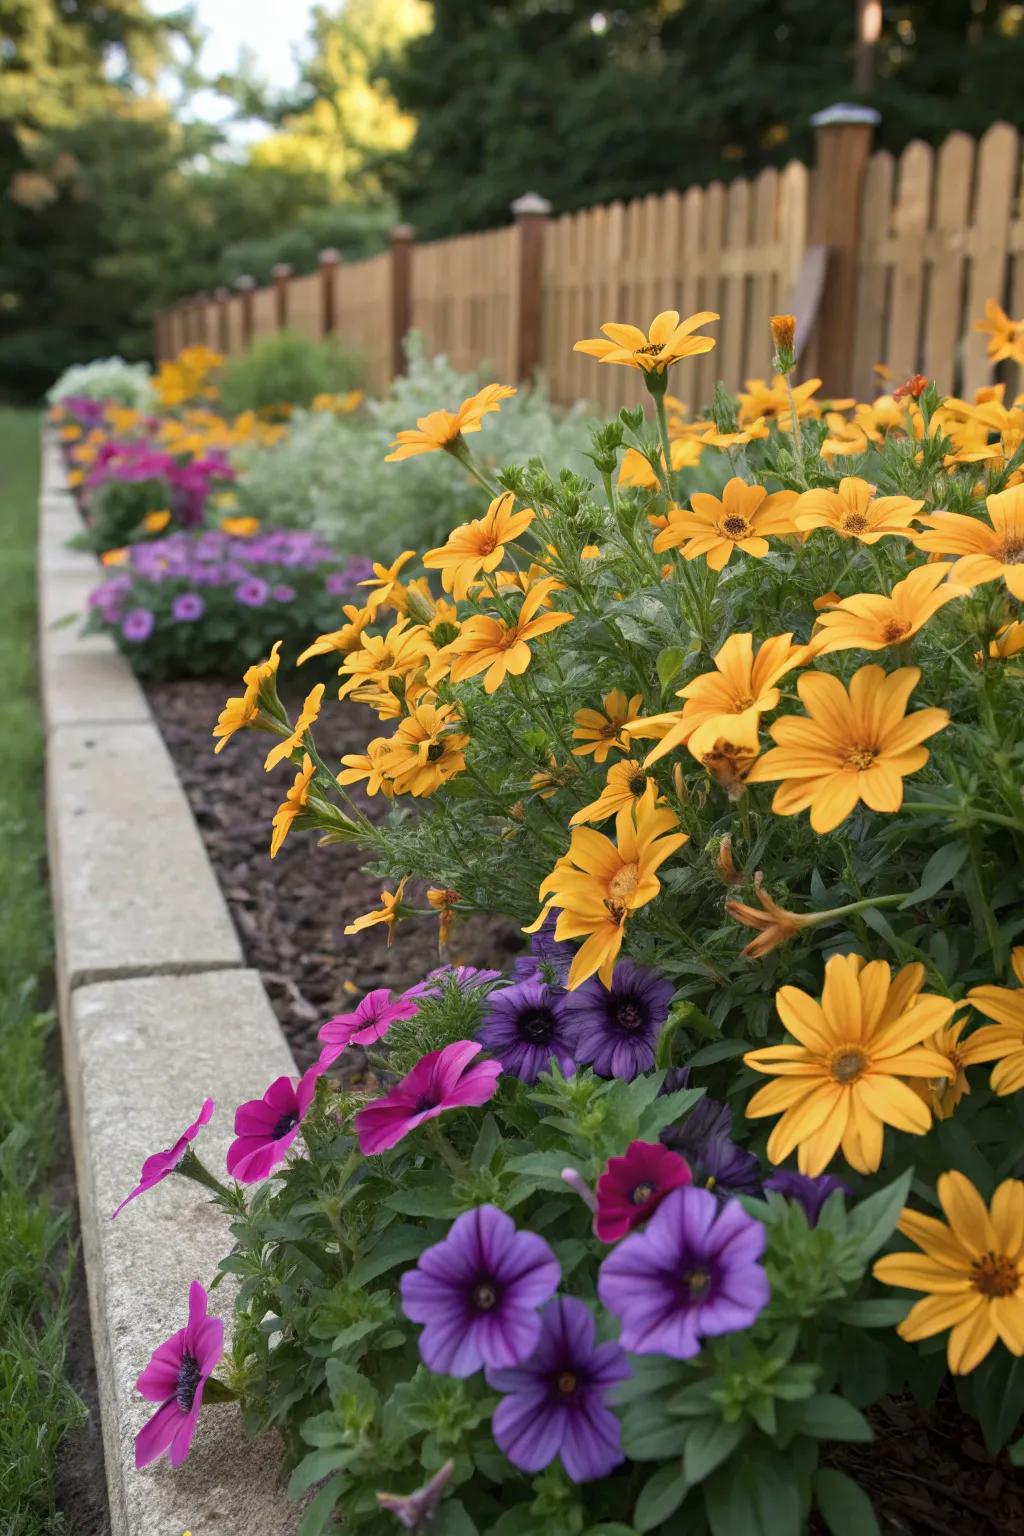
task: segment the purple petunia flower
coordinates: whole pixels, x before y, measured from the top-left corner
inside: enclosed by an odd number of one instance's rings
[[[171,615],[174,620],[180,622],[190,622],[201,618],[205,610],[205,601],[199,594],[191,592],[184,592],[175,597],[171,606]]]
[[[297,596],[295,588],[286,584],[276,584],[271,588],[270,593],[271,598],[276,602],[285,604],[293,602]]]
[[[643,1231],[628,1236],[602,1263],[597,1286],[600,1301],[620,1319],[620,1344],[630,1352],[688,1359],[699,1353],[702,1338],[738,1331],[751,1325],[769,1300],[770,1288],[760,1261],[765,1245],[765,1229],[759,1221],[747,1215],[737,1200],[721,1206],[708,1191],[691,1186],[675,1190],[665,1197]]]
[[[700,1099],[682,1121],[668,1127],[660,1135],[661,1142],[681,1154],[691,1167],[694,1184],[710,1190],[720,1197],[743,1194],[758,1195],[761,1189],[760,1163],[756,1155],[737,1145],[731,1138],[732,1112],[729,1107],[712,1099]],[[689,1075],[688,1069],[683,1069],[670,1092],[686,1085]],[[670,1073],[662,1088],[668,1088]]]
[[[152,610],[140,607],[129,610],[125,615],[121,624],[121,634],[128,640],[136,642],[143,642],[149,638],[155,627],[155,618]]]
[[[489,1386],[505,1395],[495,1411],[491,1426],[498,1446],[515,1466],[526,1472],[538,1472],[560,1455],[566,1474],[577,1484],[606,1476],[624,1460],[619,1421],[604,1400],[608,1389],[632,1374],[622,1348],[616,1341],[595,1345],[595,1321],[586,1305],[574,1297],[555,1297],[540,1312],[541,1337],[535,1352],[523,1366],[485,1372]]]
[[[630,1080],[653,1067],[657,1042],[674,990],[671,983],[627,958],[619,961],[614,970],[611,989],[607,989],[596,977],[592,977],[570,994],[566,1003],[575,1032],[574,1054],[579,1064],[591,1064],[598,1075]]]
[[[186,1461],[201,1408],[205,1383],[216,1367],[223,1352],[224,1326],[222,1319],[208,1316],[208,1297],[205,1288],[196,1280],[190,1285],[188,1323],[158,1347],[136,1382],[136,1389],[148,1400],[161,1405],[135,1438],[135,1465],[140,1470],[167,1451],[170,1465],[176,1468]]]
[[[560,941],[555,938],[556,916],[552,912],[545,919],[540,929],[532,935],[530,953],[516,958],[513,967],[513,978],[518,981],[525,980],[538,975],[550,985],[566,986],[571,965],[576,951],[574,946],[566,941]]]
[[[250,576],[236,587],[234,594],[238,602],[248,607],[260,607],[266,603],[270,589],[268,583],[259,577]]]
[[[499,1368],[521,1364],[532,1354],[540,1338],[541,1324],[537,1309],[551,1298],[560,1281],[560,1266],[550,1246],[536,1234],[517,1230],[511,1217],[492,1205],[484,1205],[458,1216],[446,1239],[423,1252],[416,1268],[405,1272],[400,1282],[403,1311],[413,1322],[425,1324],[419,1340],[421,1358],[432,1371],[465,1378],[484,1366]]]
[[[808,1225],[812,1227],[816,1225],[825,1203],[834,1192],[839,1191],[848,1196],[851,1192],[847,1184],[839,1178],[828,1174],[813,1176],[804,1175],[796,1171],[776,1170],[764,1183],[764,1189],[773,1191],[802,1205],[806,1214]]]
[[[501,1063],[504,1070],[531,1084],[556,1061],[562,1074],[568,1076],[574,1069],[572,1049],[573,1035],[565,991],[549,986],[538,976],[489,993],[484,1024],[477,1032],[477,1038]]]
[[[394,1022],[414,1017],[417,1011],[416,1002],[405,995],[393,999],[388,988],[378,988],[366,994],[354,1011],[332,1017],[321,1027],[318,1038],[324,1044],[317,1064],[321,1071],[329,1067],[346,1048],[353,1044],[369,1044],[383,1037]]]
[[[268,1176],[276,1165],[282,1161],[298,1133],[301,1122],[315,1093],[318,1069],[314,1064],[295,1085],[288,1076],[279,1077],[268,1088],[262,1098],[245,1103],[236,1110],[234,1125],[236,1138],[227,1151],[227,1169],[230,1174],[243,1183],[256,1182]]]
[[[143,1163],[138,1183],[113,1212],[111,1219],[115,1218],[125,1206],[141,1194],[154,1187],[178,1168],[189,1145],[195,1138],[202,1127],[209,1123],[215,1108],[214,1099],[206,1098],[195,1121],[182,1133],[171,1147],[154,1153],[147,1157]]]

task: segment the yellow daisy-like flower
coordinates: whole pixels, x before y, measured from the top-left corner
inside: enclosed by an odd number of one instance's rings
[[[231,537],[244,538],[253,537],[259,530],[261,525],[259,519],[253,516],[235,515],[228,515],[220,519],[219,528]]]
[[[990,298],[986,301],[984,318],[973,323],[972,330],[987,335],[986,353],[990,362],[995,363],[1006,360],[1024,364],[1024,322],[1012,320],[994,299]]]
[[[359,917],[343,928],[346,936],[382,924],[387,927],[387,944],[389,948],[393,941],[395,927],[402,916],[401,907],[404,890],[408,877],[403,877],[394,892],[382,891],[380,895],[380,907]]]
[[[1024,621],[1015,621],[1004,626],[989,644],[989,656],[993,659],[1007,659],[1024,651]],[[977,652],[975,659],[980,662],[984,659],[982,653]]]
[[[939,512],[919,519],[930,531],[918,534],[915,540],[917,547],[933,555],[958,555],[948,572],[950,580],[967,585],[977,585],[1002,578],[1014,598],[1024,601],[1024,484],[986,497],[989,521],[949,512]]]
[[[922,1252],[883,1255],[873,1266],[874,1277],[888,1285],[926,1293],[896,1328],[900,1336],[912,1343],[948,1329],[947,1358],[950,1371],[961,1376],[975,1370],[999,1340],[1015,1356],[1024,1355],[1024,1180],[1008,1179],[999,1185],[988,1208],[971,1182],[958,1171],[940,1175],[936,1188],[946,1221],[905,1208],[897,1226]]]
[[[401,588],[399,573],[409,560],[415,558],[415,550],[405,550],[389,567],[377,562],[373,562],[373,575],[358,584],[371,589],[366,600],[366,607],[371,616],[375,615],[379,608],[393,602],[396,590]]]
[[[710,429],[702,434],[701,440],[704,445],[718,449],[727,449],[747,445],[752,441],[761,441],[770,438],[770,431],[767,418],[759,415],[737,431],[725,433],[717,431],[712,423]]]
[[[218,739],[214,754],[220,753],[234,734],[253,723],[259,714],[260,691],[264,683],[270,680],[278,670],[281,641],[276,641],[267,660],[249,667],[243,675],[245,691],[241,697],[229,698],[220,714],[212,733]]]
[[[770,383],[760,378],[746,380],[746,390],[738,393],[739,405],[738,420],[742,427],[759,420],[776,420],[781,431],[792,432],[792,414],[786,380],[782,374],[776,374]],[[821,386],[821,379],[813,379],[792,386],[792,392],[798,419],[819,417],[821,413],[821,404],[812,398]]]
[[[947,570],[942,564],[927,564],[911,571],[905,579],[895,585],[889,595],[859,593],[839,601],[818,619],[812,644],[818,656],[847,649],[878,650],[907,641],[944,605],[967,594],[969,589],[946,581]]]
[[[681,321],[677,310],[667,310],[658,314],[651,323],[647,334],[634,325],[609,322],[600,327],[605,336],[576,342],[573,350],[594,357],[601,363],[626,365],[646,373],[664,374],[670,365],[682,358],[707,353],[716,345],[715,338],[693,334],[700,327],[721,318],[714,312],[700,312]]]
[[[657,790],[656,783],[645,771],[639,761],[631,759],[613,765],[608,771],[605,786],[596,800],[578,810],[570,819],[570,827],[603,821],[625,808],[637,807],[646,797],[653,805]]]
[[[321,682],[313,688],[306,697],[291,734],[276,744],[269,752],[264,765],[265,771],[269,771],[277,764],[303,745],[305,735],[318,718],[325,687]]]
[[[129,550],[125,547],[105,550],[100,556],[101,564],[105,567],[119,567],[128,563],[130,557]]]
[[[391,745],[390,738],[381,737],[373,740],[368,744],[365,754],[347,754],[340,759],[344,770],[336,775],[338,785],[345,786],[358,783],[365,783],[365,793],[371,797],[382,791],[386,798],[393,798],[394,790],[386,765],[386,759]]]
[[[695,492],[691,497],[691,511],[671,506],[667,526],[656,535],[652,546],[656,554],[676,547],[688,561],[704,555],[711,569],[721,571],[736,549],[761,559],[770,551],[767,536],[794,532],[792,512],[798,494],[787,490],[769,494],[762,485],[750,484],[735,476],[726,483],[721,500],[709,493]]]
[[[470,737],[451,728],[461,722],[453,705],[438,706],[427,704],[418,707],[402,720],[381,756],[381,765],[394,784],[395,792],[419,797],[431,795],[439,786],[466,769],[464,750]]]
[[[308,801],[309,790],[314,773],[314,765],[308,753],[304,753],[302,766],[284,800],[275,813],[272,823],[272,837],[269,857],[274,858],[286,839],[295,821],[302,813]]]
[[[484,686],[486,693],[493,693],[508,675],[519,676],[527,670],[532,658],[529,642],[572,620],[573,615],[561,612],[538,613],[552,590],[553,581],[542,581],[533,586],[524,599],[515,622],[511,624],[489,615],[474,615],[464,623],[461,634],[447,648],[452,657],[451,678],[456,683],[485,671]]]
[[[573,748],[573,756],[593,755],[595,763],[603,764],[612,750],[628,751],[628,742],[623,739],[623,729],[639,715],[643,700],[641,693],[628,698],[622,689],[616,687],[602,698],[602,709],[582,708],[574,713],[573,739],[581,744]]]
[[[985,1051],[986,1055],[975,1055],[974,1060],[996,1060],[997,1064],[992,1071],[991,1086],[998,1095],[1006,1095],[1024,1089],[1024,946],[1016,946],[1011,957],[1014,974],[1022,986],[1018,989],[989,985],[972,988],[966,997],[977,1011],[996,1021],[995,1025],[983,1027],[971,1036],[970,1043],[978,1052]]]
[[[536,922],[524,931],[536,932],[552,909],[560,909],[555,931],[558,939],[587,937],[573,959],[567,984],[572,990],[596,972],[605,986],[610,986],[616,959],[621,949],[625,927],[629,917],[658,896],[661,887],[655,871],[688,840],[671,811],[655,809],[650,801],[641,800],[634,806],[626,806],[616,815],[616,842],[587,826],[574,829],[569,848],[540,886],[539,895],[545,904]]]
[[[862,802],[876,813],[895,813],[903,803],[903,777],[922,768],[930,754],[921,743],[950,723],[947,711],[933,707],[906,714],[907,699],[921,677],[917,667],[903,667],[887,676],[880,666],[863,666],[852,678],[848,691],[837,677],[821,672],[808,672],[799,679],[798,690],[808,716],[784,716],[769,727],[777,745],[756,762],[748,774],[747,783],[780,781],[771,809],[778,815],[794,815],[810,807],[811,828],[818,833],[831,832]]]
[[[514,510],[515,496],[509,491],[492,500],[484,517],[458,526],[450,533],[445,545],[428,551],[423,557],[423,566],[441,571],[442,587],[459,601],[465,599],[473,582],[482,572],[489,573],[495,571],[504,559],[506,543],[514,542],[535,519],[533,509]]]
[[[168,509],[161,509],[147,512],[143,519],[143,529],[149,533],[159,533],[170,524],[172,515]]]
[[[855,538],[868,545],[876,543],[884,536],[892,535],[910,538],[913,534],[911,523],[924,505],[924,501],[902,496],[877,497],[874,486],[859,477],[847,477],[841,480],[837,491],[819,488],[803,492],[796,501],[793,512],[796,528],[803,533],[825,526],[843,538]]]
[[[490,384],[462,402],[455,412],[439,410],[417,419],[416,429],[404,429],[398,432],[385,462],[399,461],[428,452],[453,449],[464,434],[480,431],[484,415],[499,410],[502,401],[516,394],[515,387]]]
[[[937,1119],[949,1118],[958,1104],[971,1091],[965,1069],[975,1063],[992,1061],[1001,1051],[984,1039],[985,1029],[975,1030],[966,1040],[961,1037],[969,1018],[965,1016],[955,1019],[924,1041],[926,1047],[935,1051],[945,1059],[950,1069],[950,1076],[911,1079],[909,1085],[923,1099]]]
[[[342,610],[349,622],[337,630],[320,635],[297,658],[296,666],[315,656],[336,652],[344,656],[348,654],[360,645],[363,631],[373,618],[369,608],[360,608],[352,604],[345,604]]]
[[[903,1079],[913,1076],[939,1077],[951,1074],[945,1058],[921,1043],[949,1020],[956,1006],[951,1000],[921,992],[926,970],[919,963],[906,966],[893,978],[885,961],[866,962],[859,955],[841,955],[827,961],[821,1003],[793,985],[780,988],[775,1001],[781,1021],[795,1042],[748,1052],[742,1059],[752,1070],[781,1078],[757,1091],[747,1107],[748,1118],[782,1114],[768,1139],[767,1154],[772,1163],[780,1163],[797,1148],[799,1172],[813,1177],[823,1172],[840,1146],[849,1164],[864,1175],[876,1171],[881,1163],[885,1125],[920,1136],[932,1125],[929,1110]]]
[[[621,461],[618,482],[621,488],[634,487],[655,490],[660,488],[659,477],[645,455],[635,448],[626,448]],[[670,460],[672,473],[698,464],[707,442],[694,434],[675,438],[670,444]],[[666,462],[662,452],[659,459],[663,469]]]
[[[405,682],[434,658],[434,650],[428,633],[421,625],[411,625],[406,617],[401,617],[383,636],[363,633],[359,648],[348,653],[339,670],[339,674],[347,674],[339,689],[339,698],[343,698],[357,689],[369,684],[388,689],[392,679]]]

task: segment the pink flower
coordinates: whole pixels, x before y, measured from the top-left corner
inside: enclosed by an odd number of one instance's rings
[[[227,1171],[242,1183],[256,1182],[268,1176],[275,1166],[283,1160],[296,1135],[314,1094],[319,1073],[315,1064],[295,1085],[288,1076],[281,1076],[273,1082],[262,1097],[239,1106],[235,1115],[234,1128],[237,1138],[227,1150]]]
[[[611,1158],[597,1185],[597,1211],[594,1222],[595,1235],[603,1242],[613,1243],[648,1219],[669,1191],[692,1183],[691,1169],[681,1156],[660,1144],[632,1141],[623,1156]]]
[[[151,1154],[143,1163],[138,1183],[112,1214],[111,1220],[115,1218],[125,1206],[139,1195],[161,1182],[179,1166],[189,1145],[202,1127],[209,1123],[215,1107],[213,1099],[206,1098],[197,1118],[180,1136],[170,1148]]]
[[[136,1384],[137,1390],[150,1401],[161,1405],[135,1438],[135,1466],[140,1469],[155,1460],[166,1450],[171,1467],[179,1467],[188,1455],[202,1403],[204,1385],[220,1360],[223,1351],[224,1325],[222,1319],[207,1315],[208,1299],[206,1290],[197,1280],[190,1285],[188,1323],[157,1348]]]
[[[478,1042],[462,1040],[425,1055],[396,1087],[358,1112],[355,1122],[361,1152],[367,1157],[391,1148],[418,1126],[450,1109],[471,1105],[480,1106],[492,1097],[502,1068],[499,1062],[490,1060],[469,1064],[482,1048]]]
[[[354,1011],[332,1017],[319,1030],[319,1039],[325,1044],[317,1063],[319,1070],[324,1071],[350,1044],[369,1044],[383,1037],[395,1022],[413,1017],[418,1012],[416,1001],[406,996],[392,999],[388,988],[380,988],[367,993]]]

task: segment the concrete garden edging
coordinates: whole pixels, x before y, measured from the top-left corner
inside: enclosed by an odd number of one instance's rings
[[[47,821],[56,949],[57,988],[113,1536],[291,1536],[299,1521],[296,1509],[274,1485],[275,1456],[244,1438],[234,1409],[215,1405],[204,1412],[189,1461],[176,1473],[163,1461],[136,1472],[133,1438],[153,1410],[133,1389],[154,1348],[186,1322],[188,1282],[198,1277],[208,1287],[225,1247],[226,1225],[195,1185],[172,1178],[111,1221],[110,1212],[133,1186],[145,1156],[169,1144],[210,1095],[218,1107],[198,1149],[214,1171],[222,1170],[235,1105],[260,1094],[274,1077],[297,1070],[257,972],[245,968],[237,935],[169,755],[132,670],[110,637],[78,635],[88,593],[102,577],[94,556],[65,547],[81,526],[56,440],[43,434],[38,573],[40,682],[46,739]],[[213,1292],[210,1310],[231,1317],[227,1290]]]

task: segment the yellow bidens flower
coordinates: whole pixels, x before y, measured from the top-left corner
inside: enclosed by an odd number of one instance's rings
[[[491,384],[464,400],[455,412],[439,410],[417,419],[416,428],[399,430],[392,446],[393,451],[386,456],[386,462],[404,460],[420,454],[444,449],[450,451],[465,434],[479,431],[485,414],[499,410],[501,402],[515,394],[516,388],[509,386]]]
[[[913,537],[913,530],[910,525],[925,503],[902,495],[878,497],[874,486],[859,477],[847,477],[841,480],[837,491],[818,488],[802,493],[797,499],[793,510],[794,526],[803,533],[825,526],[843,538],[855,538],[870,546],[886,535]]]
[[[611,751],[628,751],[628,743],[623,737],[623,729],[638,716],[643,702],[641,693],[628,698],[622,689],[614,688],[602,698],[602,709],[582,708],[574,713],[573,739],[581,744],[573,748],[573,756],[593,755],[595,764],[603,764]]]
[[[707,353],[716,345],[715,338],[693,334],[700,327],[721,318],[714,312],[699,312],[682,321],[677,310],[667,310],[658,314],[651,323],[647,334],[634,325],[610,322],[600,326],[605,336],[576,342],[573,350],[594,357],[602,363],[630,366],[646,373],[664,374],[669,366],[682,358]]]
[[[524,931],[537,931],[552,909],[561,909],[555,926],[558,940],[587,936],[574,957],[568,979],[569,989],[575,988],[596,972],[609,988],[628,917],[657,897],[661,888],[655,872],[665,860],[687,842],[672,811],[654,809],[649,801],[621,809],[616,818],[616,842],[586,826],[574,829],[568,850],[541,884],[538,895],[546,902],[536,922]]]
[[[369,742],[365,754],[347,754],[340,759],[344,770],[336,775],[338,784],[342,786],[365,782],[365,792],[370,798],[381,792],[388,799],[394,796],[394,787],[386,772],[384,760],[390,745],[390,739],[382,737]]]
[[[263,662],[254,665],[247,669],[243,676],[245,691],[244,696],[229,698],[219,716],[212,733],[214,737],[220,738],[215,749],[215,754],[220,752],[236,732],[254,723],[260,713],[260,693],[264,684],[274,677],[279,666],[281,641],[276,641],[273,646],[269,657]]]
[[[339,687],[339,699],[358,689],[370,684],[389,691],[393,682],[405,688],[410,678],[419,673],[434,656],[434,650],[428,634],[420,625],[410,625],[408,618],[402,617],[383,636],[363,633],[359,647],[348,654],[339,670],[341,674],[349,674]]]
[[[894,586],[890,595],[859,593],[839,601],[818,619],[813,644],[817,655],[848,649],[878,650],[907,641],[944,605],[966,594],[968,589],[945,581],[947,570],[942,564],[928,564],[912,570],[906,578]]]
[[[598,823],[625,808],[637,807],[639,802],[647,798],[653,804],[656,793],[656,782],[649,777],[637,760],[626,760],[612,766],[608,771],[605,786],[598,798],[576,812],[570,820],[570,827],[590,823]]]
[[[987,1055],[974,1055],[974,1060],[998,1060],[991,1076],[991,1085],[996,1094],[1005,1095],[1024,1089],[1024,946],[1017,946],[1012,953],[1012,969],[1021,987],[1013,989],[990,985],[973,988],[967,994],[968,1000],[977,1011],[996,1021],[995,1026],[985,1026],[971,1036],[970,1044]]]
[[[380,895],[381,907],[361,916],[344,927],[344,934],[349,935],[383,923],[387,929],[387,944],[389,948],[393,941],[394,929],[401,916],[401,905],[407,878],[403,877],[394,892],[382,891]]]
[[[275,813],[272,823],[272,837],[269,857],[274,858],[287,837],[295,821],[302,813],[308,801],[309,790],[314,773],[314,765],[308,753],[304,753],[302,766],[284,800]]]
[[[747,783],[780,781],[771,809],[778,815],[794,815],[810,807],[811,828],[820,834],[834,830],[860,802],[878,813],[899,811],[903,800],[903,778],[923,767],[930,754],[921,743],[950,723],[947,711],[932,707],[906,714],[907,699],[921,677],[917,667],[903,667],[887,676],[880,666],[863,666],[852,678],[848,691],[837,677],[817,671],[804,674],[796,685],[808,717],[785,716],[771,724],[770,733],[777,744],[750,769]]]
[[[492,500],[484,517],[459,525],[449,535],[445,545],[425,552],[422,563],[426,568],[440,570],[443,589],[459,600],[466,599],[471,586],[481,573],[491,573],[499,567],[505,555],[505,545],[516,540],[535,519],[533,509],[514,511],[515,497],[510,491]]]
[[[752,1070],[781,1078],[759,1089],[747,1106],[747,1117],[756,1118],[782,1113],[768,1140],[767,1153],[772,1163],[780,1163],[797,1148],[799,1172],[815,1177],[826,1168],[840,1145],[850,1166],[866,1175],[881,1166],[884,1125],[915,1134],[926,1134],[932,1121],[927,1107],[902,1079],[912,1076],[940,1077],[951,1074],[945,1058],[921,1043],[949,1020],[956,1006],[951,1000],[921,992],[926,970],[919,963],[906,966],[893,978],[885,961],[866,962],[859,955],[841,955],[827,961],[821,1004],[797,987],[783,986],[775,996],[780,1019],[795,1042],[748,1052],[742,1059]]]
[[[1011,320],[999,304],[990,297],[986,302],[984,320],[973,322],[972,331],[988,334],[989,339],[986,345],[986,353],[990,362],[995,363],[1006,360],[1024,364],[1024,322]]]
[[[915,540],[917,547],[934,555],[959,555],[948,572],[950,580],[968,585],[982,584],[1002,577],[1011,594],[1019,600],[1024,600],[1024,484],[989,496],[986,500],[990,525],[981,519],[943,511],[919,519],[931,531],[918,534]]]
[[[688,561],[704,555],[710,568],[720,572],[737,549],[761,559],[770,552],[766,536],[794,532],[792,510],[797,500],[796,492],[786,490],[769,494],[762,485],[750,484],[735,476],[726,483],[721,500],[709,493],[695,492],[691,498],[691,511],[675,506],[670,507],[667,526],[656,535],[652,546],[656,554],[676,547]]]
[[[551,579],[536,584],[524,598],[515,622],[510,624],[489,615],[473,615],[464,623],[461,634],[447,648],[452,657],[451,677],[456,683],[485,671],[484,686],[486,693],[493,693],[509,674],[517,676],[526,671],[532,658],[528,642],[572,620],[573,615],[559,612],[537,614],[555,584]]]
[[[955,1171],[941,1174],[935,1187],[947,1222],[904,1208],[897,1229],[922,1251],[884,1255],[872,1266],[875,1277],[887,1285],[926,1293],[896,1328],[900,1336],[912,1343],[948,1329],[947,1358],[950,1371],[961,1376],[972,1371],[984,1360],[999,1339],[1014,1356],[1024,1355],[1024,1181],[1009,1178],[997,1187],[989,1208],[965,1175]]]
[[[302,747],[307,732],[319,716],[325,685],[320,683],[311,690],[304,701],[299,716],[291,733],[270,750],[264,764],[265,771],[271,770],[277,763],[290,756],[292,752]]]

